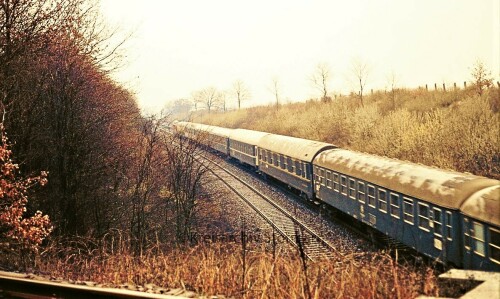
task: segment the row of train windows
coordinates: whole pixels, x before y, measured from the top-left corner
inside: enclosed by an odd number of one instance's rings
[[[231,148],[236,150],[242,152],[252,155],[255,155],[254,148],[254,146],[241,142],[231,140],[231,145],[230,143]]]
[[[465,233],[464,244],[466,249],[471,250],[473,246],[474,253],[484,257],[486,256],[485,234],[485,230],[483,224],[474,221],[470,221],[468,218],[464,218],[464,235]],[[496,263],[500,264],[500,231],[494,228],[489,227],[489,258]]]
[[[315,167],[315,182],[328,188],[347,196],[353,200],[357,200],[361,203],[366,203],[373,208],[377,208],[384,213],[390,213],[391,216],[398,219],[400,218],[400,195],[381,188],[348,177],[343,175],[323,169]],[[437,208],[432,209],[432,216],[430,207],[424,203],[418,203],[417,216],[418,225],[422,230],[430,231],[432,227],[436,235],[443,236],[443,214],[441,210]],[[406,223],[414,225],[415,221],[414,199],[403,196],[402,205],[403,219]],[[446,211],[444,222],[446,236],[450,241],[452,238],[452,212]]]
[[[273,165],[282,169],[287,169],[288,172],[296,175],[305,178],[309,179],[310,177],[309,171],[307,167],[307,164],[299,160],[294,160],[290,157],[264,150],[265,149],[259,149],[259,159],[269,164]]]

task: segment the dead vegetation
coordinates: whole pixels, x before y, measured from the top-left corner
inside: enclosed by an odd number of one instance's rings
[[[275,256],[256,243],[245,245],[246,254],[242,254],[244,246],[238,242],[208,243],[189,248],[163,249],[158,245],[138,256],[128,250],[127,240],[115,235],[102,240],[103,244],[92,249],[75,246],[63,249],[58,246],[50,247],[37,262],[37,269],[46,275],[77,281],[91,281],[108,286],[134,285],[143,286],[152,284],[165,288],[182,288],[203,295],[222,294],[227,297],[246,298],[413,298],[422,293],[429,295],[438,295],[437,278],[431,269],[424,268],[417,272],[413,267],[399,265],[386,253],[354,253],[337,259],[312,262],[307,261],[308,273],[297,270],[302,268],[303,261],[298,254],[278,251]]]

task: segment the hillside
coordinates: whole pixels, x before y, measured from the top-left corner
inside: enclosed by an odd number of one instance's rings
[[[376,92],[366,97],[362,106],[355,95],[339,97],[328,102],[312,100],[302,103],[294,103],[277,106],[262,106],[221,113],[198,112],[190,116],[192,121],[225,127],[257,130],[333,143],[341,147],[428,165],[500,179],[500,124],[499,120],[500,94],[498,88],[491,88],[479,96],[473,88],[450,91],[428,91],[424,89],[401,89],[390,92]]]

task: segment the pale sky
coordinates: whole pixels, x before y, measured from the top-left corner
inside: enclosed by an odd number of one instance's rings
[[[394,72],[400,87],[415,87],[423,85],[463,83],[470,80],[471,68],[476,60],[481,60],[492,73],[495,80],[500,78],[500,0],[253,0],[249,1],[237,0],[101,0],[101,8],[104,16],[111,26],[119,26],[123,32],[135,32],[126,46],[126,64],[114,74],[115,78],[136,93],[141,108],[148,110],[159,109],[172,100],[191,97],[192,92],[212,86],[220,90],[230,90],[236,80],[243,80],[253,96],[244,106],[272,103],[274,98],[271,88],[273,77],[279,80],[281,98],[285,101],[303,101],[321,96],[310,80],[319,62],[329,64],[331,74],[328,91],[347,93],[353,89],[351,67],[353,59],[365,61],[370,67],[367,89],[385,89],[389,73]],[[234,100],[229,106],[236,107]]]

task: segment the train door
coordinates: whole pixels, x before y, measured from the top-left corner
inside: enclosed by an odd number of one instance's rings
[[[435,248],[441,251],[443,250],[443,214],[441,209],[434,207],[433,210],[433,223],[434,243],[434,248]]]
[[[361,221],[367,223],[369,218],[368,216],[369,214],[367,210],[366,193],[366,187],[364,182],[358,180],[357,185],[357,195],[356,197],[358,201],[360,206],[359,215]]]

